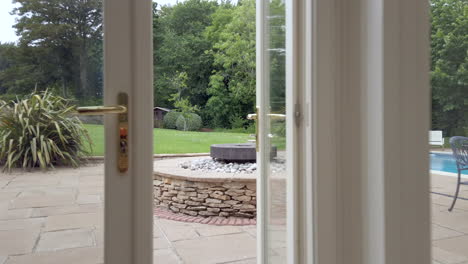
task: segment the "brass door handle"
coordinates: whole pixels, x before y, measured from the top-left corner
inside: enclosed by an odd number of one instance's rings
[[[258,120],[257,122],[258,118],[257,119],[259,112],[259,108],[257,105],[256,109],[256,113],[254,114],[248,114],[247,119],[250,120],[256,120],[257,123],[255,127],[255,140],[256,150],[258,153],[259,149],[259,133]]]
[[[284,114],[267,114],[268,117],[272,120],[282,120],[282,121],[286,120],[286,115]],[[258,117],[259,109],[257,106],[257,113],[253,114],[248,114],[247,117],[248,120],[254,120],[258,122]],[[259,137],[258,133],[259,129],[258,128],[258,123],[256,126],[255,138],[256,146],[257,153],[259,149]],[[267,135],[271,138],[273,137],[272,134]]]
[[[75,108],[78,115],[97,115],[114,114],[118,114],[118,126],[116,130],[119,139],[117,143],[119,151],[118,152],[118,168],[121,173],[128,171],[129,166],[128,155],[129,151],[128,138],[128,95],[125,93],[118,93],[118,105],[112,106],[99,106],[79,107]]]
[[[275,120],[284,120],[286,119],[286,115],[282,114],[267,114],[268,117],[270,117],[270,119]],[[247,119],[250,120],[257,120],[258,116],[257,114],[248,114]]]
[[[258,115],[256,114],[248,114],[247,117],[248,120],[257,120]]]
[[[117,105],[115,106],[97,106],[81,107],[77,107],[76,110],[77,114],[82,115],[94,115],[115,114],[123,114],[127,113],[127,107],[122,105]]]

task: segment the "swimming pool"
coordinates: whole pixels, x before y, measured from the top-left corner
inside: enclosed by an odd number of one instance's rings
[[[445,153],[441,153],[431,152],[430,155],[430,166],[431,172],[436,172],[453,173],[457,174],[458,173],[455,160],[452,155],[453,154]],[[462,174],[466,174],[467,172],[462,171]]]

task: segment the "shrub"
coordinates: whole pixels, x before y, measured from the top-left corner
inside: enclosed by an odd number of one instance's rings
[[[200,116],[196,114],[192,113],[189,113],[186,118],[182,115],[179,116],[176,123],[176,126],[178,130],[189,131],[199,131],[202,125],[202,120]]]
[[[235,115],[230,118],[230,120],[231,128],[234,129],[243,128],[241,129],[245,128],[245,126],[247,122],[247,120],[246,120],[239,115]]]
[[[271,132],[275,135],[281,137],[285,137],[286,135],[286,123],[283,121],[276,121],[271,123]]]
[[[76,167],[85,161],[85,157],[89,154],[86,150],[85,143],[91,144],[90,137],[79,119],[75,116],[70,115],[74,112],[75,107],[66,99],[56,96],[47,91],[40,93],[34,93],[22,99],[18,99],[10,102],[0,101],[0,164],[4,164],[4,170],[10,170],[15,167],[31,168],[36,167],[47,168],[54,167],[54,165],[70,165]]]
[[[181,113],[180,112],[172,111],[170,112],[168,112],[164,117],[163,122],[164,128],[171,129],[176,129],[176,124],[177,120],[181,115]]]
[[[245,133],[254,134],[256,133],[256,122],[251,121],[251,122],[247,127],[245,130]]]

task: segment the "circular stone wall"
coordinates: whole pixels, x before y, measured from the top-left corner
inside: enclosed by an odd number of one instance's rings
[[[179,164],[196,159],[197,158],[182,158],[178,159],[159,160],[155,162],[154,183],[154,200],[156,205],[167,208],[173,212],[196,216],[211,217],[209,216],[256,218],[256,174],[246,174],[242,173],[228,174],[216,172],[208,172],[194,171],[180,168]]]

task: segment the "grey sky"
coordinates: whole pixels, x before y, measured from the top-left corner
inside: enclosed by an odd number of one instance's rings
[[[12,27],[15,22],[15,17],[9,14],[14,7],[11,0],[0,0],[0,42],[15,42],[18,38],[15,33],[14,29]],[[178,2],[182,2],[185,0],[155,0],[158,4],[163,5],[169,4],[170,5],[176,4]],[[237,2],[236,0],[231,2]]]
[[[182,2],[184,1],[176,0],[155,0],[152,2],[156,2],[161,5],[165,5],[167,4],[172,5],[177,3],[178,2]]]
[[[14,7],[11,0],[0,0],[0,42],[15,42],[17,39],[17,35],[16,37],[15,32],[12,26],[15,22],[15,17],[9,14],[12,10]]]

